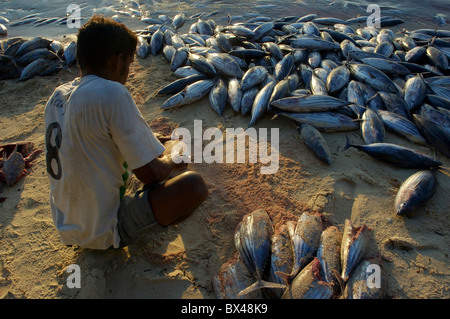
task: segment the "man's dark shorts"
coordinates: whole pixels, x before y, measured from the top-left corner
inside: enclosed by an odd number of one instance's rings
[[[118,227],[119,235],[121,240],[120,247],[125,247],[135,242],[143,237],[153,231],[164,229],[166,228],[158,223],[155,217],[148,199],[148,193],[161,185],[157,183],[149,185],[145,185],[132,196],[126,196],[122,199],[118,214]]]

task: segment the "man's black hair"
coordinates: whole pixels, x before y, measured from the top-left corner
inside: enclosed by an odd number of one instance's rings
[[[77,48],[77,58],[81,69],[88,67],[96,69],[106,66],[106,62],[109,57],[122,53],[126,56],[134,55],[136,50],[137,42],[137,38],[136,34],[124,25],[113,20],[99,15],[93,15],[87,23],[80,28],[78,33]]]

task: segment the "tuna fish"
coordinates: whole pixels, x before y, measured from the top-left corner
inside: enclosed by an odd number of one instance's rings
[[[352,222],[348,219],[346,219],[343,234],[341,246],[341,266],[342,270],[341,277],[344,281],[348,280],[351,273],[358,265],[360,261],[364,258],[367,251],[370,239],[369,238],[370,229],[365,225],[358,227],[353,226]]]
[[[436,191],[437,183],[434,170],[426,170],[424,171],[420,171],[413,174],[401,185],[396,196],[394,206],[396,215],[407,215],[416,209],[420,205],[424,203],[430,199]]]
[[[282,299],[330,299],[333,295],[333,290],[332,285],[324,281],[320,274],[322,270],[321,264],[318,258],[314,258],[308,265],[304,267],[298,275],[294,278],[292,282],[288,287],[282,297]]]
[[[238,295],[240,291],[254,283],[254,277],[250,273],[241,258],[234,258],[228,262],[223,264],[219,272],[219,274],[213,277],[212,284],[215,292],[218,299],[262,299],[261,290],[255,290],[247,294],[242,295]]]
[[[390,131],[395,133],[400,136],[401,136],[414,143],[425,146],[428,145],[427,142],[418,129],[414,123],[407,119],[395,113],[383,110],[379,110],[379,114],[386,128]]]
[[[385,133],[385,128],[383,122],[376,112],[368,108],[362,115],[361,130],[363,138],[366,144],[378,143],[382,143],[384,141]]]
[[[217,72],[215,68],[206,58],[201,55],[193,53],[190,53],[188,57],[189,60],[192,64],[194,68],[207,75],[214,76],[218,73]]]
[[[322,277],[324,281],[332,285],[336,295],[340,288],[341,261],[340,258],[340,251],[342,239],[342,234],[336,226],[329,226],[322,232],[321,237],[319,243],[319,247],[317,251],[317,257],[321,263],[322,269]]]
[[[243,72],[239,65],[230,55],[223,53],[208,53],[207,58],[215,68],[219,72],[227,77],[239,78],[239,79],[243,77]]]
[[[410,111],[413,111],[419,107],[424,103],[426,96],[426,87],[425,83],[420,75],[409,78],[406,82],[404,90],[404,99]]]
[[[300,124],[309,124],[313,126],[317,129],[322,132],[337,132],[355,130],[359,128],[359,123],[355,122],[352,118],[342,114],[331,112],[305,113],[290,113],[282,112],[277,114],[278,117],[280,115],[289,118]]]
[[[330,111],[335,110],[343,106],[349,105],[352,102],[350,102],[330,96],[307,95],[309,96],[302,95],[304,96],[295,96],[287,97],[272,101],[272,105],[282,110],[290,112],[299,113],[319,112]]]
[[[227,102],[228,96],[228,92],[227,87],[224,80],[223,80],[219,78],[209,93],[209,98],[210,104],[213,109],[218,115],[222,116],[224,110]]]
[[[338,91],[348,84],[350,80],[350,73],[347,67],[342,65],[332,70],[329,75],[328,75],[326,84],[327,86],[327,90],[331,93],[337,92]]]
[[[265,210],[261,209],[252,212],[244,216],[242,221],[238,226],[234,236],[235,244],[240,257],[242,258],[249,272],[256,277],[257,281],[250,286],[239,292],[238,297],[249,293],[253,291],[264,287],[269,288],[285,288],[285,285],[270,282],[263,280],[263,275],[265,268],[269,263],[271,252],[271,240],[273,233],[273,226],[269,216]]]
[[[271,240],[272,241],[271,252],[270,269],[270,273],[269,280],[276,283],[283,284],[285,283],[283,277],[281,277],[276,273],[284,273],[288,274],[291,273],[294,259],[293,252],[292,242],[286,225],[284,224],[279,227],[279,230],[274,233]],[[280,298],[284,292],[282,289],[273,289],[273,293]]]
[[[253,87],[261,83],[267,78],[268,74],[268,73],[267,69],[261,66],[254,66],[246,71],[242,78],[241,83],[241,90],[246,91],[252,87]]]
[[[239,80],[235,78],[229,80],[228,85],[228,99],[229,103],[234,111],[236,112],[240,112],[241,110],[242,92]]]
[[[315,255],[319,245],[320,238],[323,228],[321,215],[304,212],[298,219],[296,225],[292,222],[287,223],[288,230],[291,238],[294,252],[294,262],[292,270],[290,274],[285,274],[277,273],[284,277],[285,281],[289,283],[300,271],[305,266],[310,262]]]
[[[428,155],[424,154],[413,149],[390,143],[376,143],[365,145],[359,145],[351,144],[347,136],[347,143],[343,150],[345,150],[350,147],[354,147],[379,160],[387,162],[399,167],[410,168],[424,168],[439,167],[442,163]]]
[[[207,79],[208,77],[205,75],[192,75],[187,77],[176,80],[172,82],[160,89],[157,93],[162,95],[165,94],[175,94],[180,92],[187,86],[198,81]]]
[[[251,111],[251,119],[249,125],[249,127],[253,126],[267,111],[271,95],[272,95],[275,84],[273,82],[269,82],[258,92],[253,103]]]
[[[77,57],[77,43],[74,41],[73,41],[64,49],[64,53],[63,56],[66,62],[67,66],[71,66],[75,64]]]
[[[398,89],[389,77],[381,71],[371,66],[363,64],[349,64],[350,70],[354,77],[370,86],[376,90],[385,91],[395,93],[399,90]]]
[[[322,135],[317,129],[312,126],[308,124],[300,124],[297,128],[304,144],[322,161],[327,164],[331,166],[332,158],[331,153],[329,149],[328,144]]]
[[[206,80],[201,80],[190,84],[186,87],[179,93],[174,95],[165,101],[161,106],[162,109],[168,109],[190,104],[198,100],[207,95],[215,84],[215,80],[208,79]]]
[[[372,258],[363,260],[353,271],[349,278],[343,293],[343,298],[348,299],[379,299],[384,298],[385,290],[386,290],[385,283],[386,281],[384,272],[380,260]]]
[[[241,106],[241,113],[244,115],[248,114],[252,109],[253,104],[257,94],[258,94],[260,88],[256,87],[252,87],[246,91],[243,91],[242,95]]]

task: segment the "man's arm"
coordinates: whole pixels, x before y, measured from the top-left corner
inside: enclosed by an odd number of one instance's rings
[[[168,178],[172,171],[176,170],[181,171],[187,169],[187,164],[182,162],[178,164],[174,163],[171,156],[171,152],[173,145],[177,142],[171,141],[165,142],[166,149],[163,153],[161,157],[157,157],[150,162],[143,166],[132,171],[138,179],[145,184],[151,184],[163,181]]]

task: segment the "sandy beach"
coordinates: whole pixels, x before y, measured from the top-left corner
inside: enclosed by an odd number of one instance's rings
[[[259,170],[263,164],[255,163],[231,164],[204,163],[190,164],[189,168],[203,174],[210,191],[210,196],[187,221],[150,236],[146,242],[115,251],[97,251],[64,246],[60,241],[52,220],[49,204],[49,185],[45,165],[45,156],[41,154],[23,179],[11,188],[4,186],[0,195],[4,200],[0,205],[0,298],[182,298],[205,299],[216,298],[211,281],[222,265],[231,259],[236,251],[233,238],[236,227],[244,215],[262,207],[268,212],[275,226],[297,218],[303,211],[319,211],[342,231],[345,219],[350,219],[356,225],[366,225],[372,229],[373,239],[368,255],[381,256],[386,276],[386,298],[449,298],[450,273],[449,260],[450,159],[438,154],[443,164],[437,174],[438,186],[433,198],[410,217],[396,217],[393,210],[394,198],[402,182],[416,170],[402,169],[375,160],[353,148],[343,151],[346,134],[354,143],[363,143],[359,131],[343,133],[324,133],[333,154],[333,163],[329,166],[319,161],[302,142],[294,124],[286,119],[273,119],[268,114],[254,127],[279,128],[279,171],[275,174],[262,175]],[[155,95],[158,89],[176,79],[174,75],[168,75],[168,65],[160,55],[145,59],[135,58],[127,85],[144,117],[155,131],[167,132],[178,126],[193,130],[194,120],[202,119],[203,127],[232,128],[247,128],[249,117],[236,114],[229,107],[220,119],[210,106],[208,99],[170,111],[161,110],[160,106],[167,97]],[[0,125],[1,143],[23,141],[34,142],[37,148],[44,149],[44,110],[46,102],[56,87],[75,78],[80,73],[75,65],[70,71],[62,70],[56,76],[36,77],[26,82],[0,81],[1,108]],[[69,288],[67,267],[72,264],[79,265],[81,272],[81,288]],[[415,145],[388,132],[386,141],[412,147],[427,154],[436,155],[430,148]],[[128,191],[136,190],[141,184],[134,179]]]

